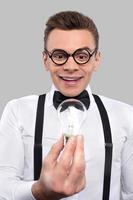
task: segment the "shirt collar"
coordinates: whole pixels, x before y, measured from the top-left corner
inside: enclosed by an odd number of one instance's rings
[[[55,91],[59,91],[58,90],[53,83],[51,89],[47,94],[47,98],[46,99],[47,105],[48,107],[53,106],[53,96]],[[90,86],[91,85],[88,85],[85,90],[88,92],[90,99],[90,105],[89,109],[90,109],[95,105],[95,101],[93,96],[92,93]]]

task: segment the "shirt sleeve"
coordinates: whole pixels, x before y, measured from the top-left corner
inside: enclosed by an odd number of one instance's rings
[[[127,136],[122,153],[122,169],[121,174],[122,190],[122,200],[132,200],[133,198],[133,109],[131,109],[132,112],[129,113],[130,122],[129,126],[130,130],[128,135]]]
[[[24,161],[24,150],[23,143],[21,137],[20,131],[19,130],[17,114],[18,110],[17,100],[11,100],[6,106],[3,113],[0,123],[0,199],[7,200],[35,200],[35,199],[32,194],[31,190],[32,184],[33,186],[34,181],[23,181]]]

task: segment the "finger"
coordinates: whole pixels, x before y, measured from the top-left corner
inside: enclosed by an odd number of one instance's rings
[[[84,149],[84,145],[83,136],[77,136],[77,143],[76,148],[74,154],[74,156],[71,168],[69,175],[70,182],[71,180],[73,183],[78,181],[80,179],[78,178],[84,176],[85,172],[85,164]]]
[[[66,171],[67,170],[69,170],[72,163],[73,158],[76,147],[76,141],[77,143],[76,137],[73,137],[73,136],[68,140],[67,144],[66,144],[64,149],[60,156],[60,157],[57,164],[58,164],[59,167]]]
[[[56,162],[60,154],[64,147],[64,141],[63,136],[58,140],[60,141],[58,141],[54,144],[53,145],[50,150],[48,154],[45,159],[45,165],[46,163],[46,162],[51,164]]]
[[[80,136],[77,136],[77,140],[76,149],[74,153],[74,156],[73,165],[80,163],[80,161],[84,161],[85,160],[84,153],[84,139],[82,135],[78,135]]]

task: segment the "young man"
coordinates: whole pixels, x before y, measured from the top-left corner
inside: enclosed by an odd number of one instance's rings
[[[88,17],[76,12],[68,11],[70,12],[62,12],[50,17],[46,25],[44,40],[44,50],[43,55],[45,68],[50,72],[53,83],[51,90],[46,95],[44,110],[43,107],[37,108],[45,102],[38,103],[38,96],[34,95],[14,100],[8,103],[4,111],[0,124],[0,199],[9,200],[56,200],[60,199],[79,200],[129,200],[133,199],[133,108],[126,104],[100,96],[100,98],[92,94],[89,84],[93,72],[97,70],[100,62],[100,53],[98,47],[99,35],[96,27],[93,21]],[[65,146],[63,137],[60,132],[60,125],[57,114],[57,108],[59,103],[64,99],[70,97],[83,99],[87,108],[87,117],[80,131],[81,135],[74,136],[70,138]],[[40,137],[40,129],[43,129],[41,142],[36,142]],[[36,119],[36,112],[39,117],[44,111],[44,117]],[[42,145],[42,156],[41,153],[41,143]],[[38,170],[41,165],[41,172]]]

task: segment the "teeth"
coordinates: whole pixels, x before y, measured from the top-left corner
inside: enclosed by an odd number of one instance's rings
[[[72,77],[61,77],[63,80],[74,81],[79,79],[79,77],[76,78]]]

